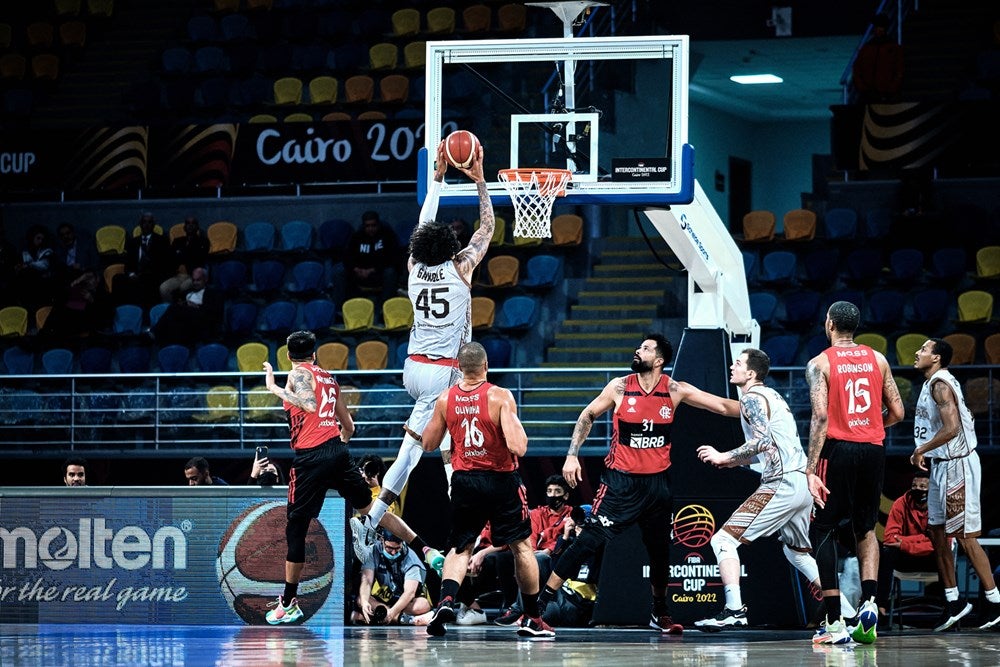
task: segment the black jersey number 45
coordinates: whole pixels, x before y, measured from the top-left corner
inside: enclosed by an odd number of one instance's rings
[[[425,319],[431,318],[440,319],[448,316],[450,309],[450,305],[446,297],[448,291],[447,287],[423,288],[418,295],[415,304],[415,309],[420,312]]]

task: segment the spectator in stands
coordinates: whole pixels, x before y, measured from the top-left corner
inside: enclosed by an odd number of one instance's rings
[[[903,75],[903,48],[887,33],[891,22],[886,14],[878,14],[872,22],[873,36],[859,51],[853,66],[853,79],[855,87],[865,102],[885,102],[898,100],[901,91]]]
[[[9,241],[6,236],[6,229],[0,224],[0,289],[5,293],[9,290],[13,289],[13,283],[16,267],[20,264],[21,258],[15,247]]]
[[[87,486],[86,479],[86,472],[87,462],[84,458],[78,457],[70,457],[64,461],[63,465],[64,477],[63,476],[64,485],[68,487],[78,487]]]
[[[425,584],[426,569],[420,558],[398,537],[384,529],[379,529],[379,546],[372,550],[362,566],[359,590],[352,618],[353,623],[370,624],[408,624],[425,625],[430,616],[431,604]]]
[[[362,216],[362,227],[351,236],[345,259],[348,289],[347,298],[375,294],[380,302],[396,294],[399,268],[401,258],[397,236],[389,226],[381,221],[376,211],[366,211]]]
[[[25,246],[21,254],[21,261],[15,268],[15,289],[20,296],[25,307],[32,310],[42,305],[50,305],[53,296],[52,281],[53,250],[48,233],[43,226],[34,225],[27,231]]]
[[[66,283],[70,283],[85,272],[98,270],[99,258],[93,238],[77,235],[73,226],[68,223],[62,223],[57,229],[58,242],[55,248],[55,264],[53,268],[54,273]]]
[[[174,302],[178,300],[192,289],[192,274],[196,268],[206,266],[210,244],[208,239],[202,232],[197,218],[191,214],[184,219],[184,234],[173,241],[170,246],[170,261],[171,267],[175,274],[161,283],[159,287],[161,300],[165,302]]]
[[[927,526],[928,518],[928,507],[929,471],[919,470],[914,475],[910,490],[894,501],[886,521],[879,563],[877,603],[880,615],[885,615],[888,607],[893,570],[908,572],[917,571],[937,571],[937,566]]]
[[[471,238],[472,233],[467,222],[462,217],[456,217],[451,220],[451,226],[455,233],[462,248],[467,246]]]
[[[227,482],[216,476],[211,476],[209,465],[206,459],[202,457],[194,457],[187,462],[184,467],[184,473],[189,486],[210,485],[228,486]]]
[[[262,449],[258,447],[247,484],[253,485],[266,486],[282,485],[285,484],[282,469],[269,459],[266,452],[266,447]]]
[[[197,342],[214,339],[221,328],[224,309],[223,295],[215,288],[209,285],[207,268],[199,267],[192,271],[190,289],[180,300],[168,306],[152,330],[153,337],[160,343],[190,345]]]
[[[57,299],[41,331],[44,336],[54,339],[70,337],[77,337],[96,333],[110,325],[112,317],[107,295],[101,289],[101,281],[93,271],[86,271],[74,279]]]
[[[143,212],[139,218],[140,235],[126,238],[125,255],[125,272],[113,278],[113,295],[117,304],[129,303],[139,305],[146,310],[159,300],[159,286],[171,273],[171,259],[169,243],[165,236],[155,231],[156,220],[151,212]]]

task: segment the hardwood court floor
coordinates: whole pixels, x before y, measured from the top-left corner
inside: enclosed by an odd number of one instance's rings
[[[181,666],[312,667],[326,665],[397,665],[408,667],[431,665],[483,665],[503,667],[514,665],[628,667],[635,665],[819,667],[969,667],[1000,665],[1000,633],[974,632],[934,634],[927,632],[884,633],[873,646],[813,648],[807,631],[747,630],[708,634],[688,629],[680,638],[638,629],[562,629],[555,640],[522,640],[511,629],[489,626],[450,628],[444,638],[429,638],[423,628],[345,628],[188,626],[0,625],[0,666],[92,667],[116,665]]]

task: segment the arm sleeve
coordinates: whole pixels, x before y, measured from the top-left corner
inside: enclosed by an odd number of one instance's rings
[[[441,182],[432,179],[419,216],[418,224],[423,224],[435,220],[438,212]]]

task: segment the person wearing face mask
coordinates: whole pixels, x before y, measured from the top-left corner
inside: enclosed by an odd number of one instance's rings
[[[353,622],[357,624],[404,624],[425,625],[430,616],[431,606],[425,583],[426,568],[413,551],[398,537],[384,529],[380,529],[378,543],[363,564],[356,608],[352,616]]]
[[[880,616],[884,616],[888,610],[893,571],[913,572],[920,571],[936,571],[934,548],[928,533],[928,506],[929,472],[918,469],[913,478],[910,490],[895,500],[886,520],[883,543],[881,548],[878,578],[878,595],[876,599]]]

